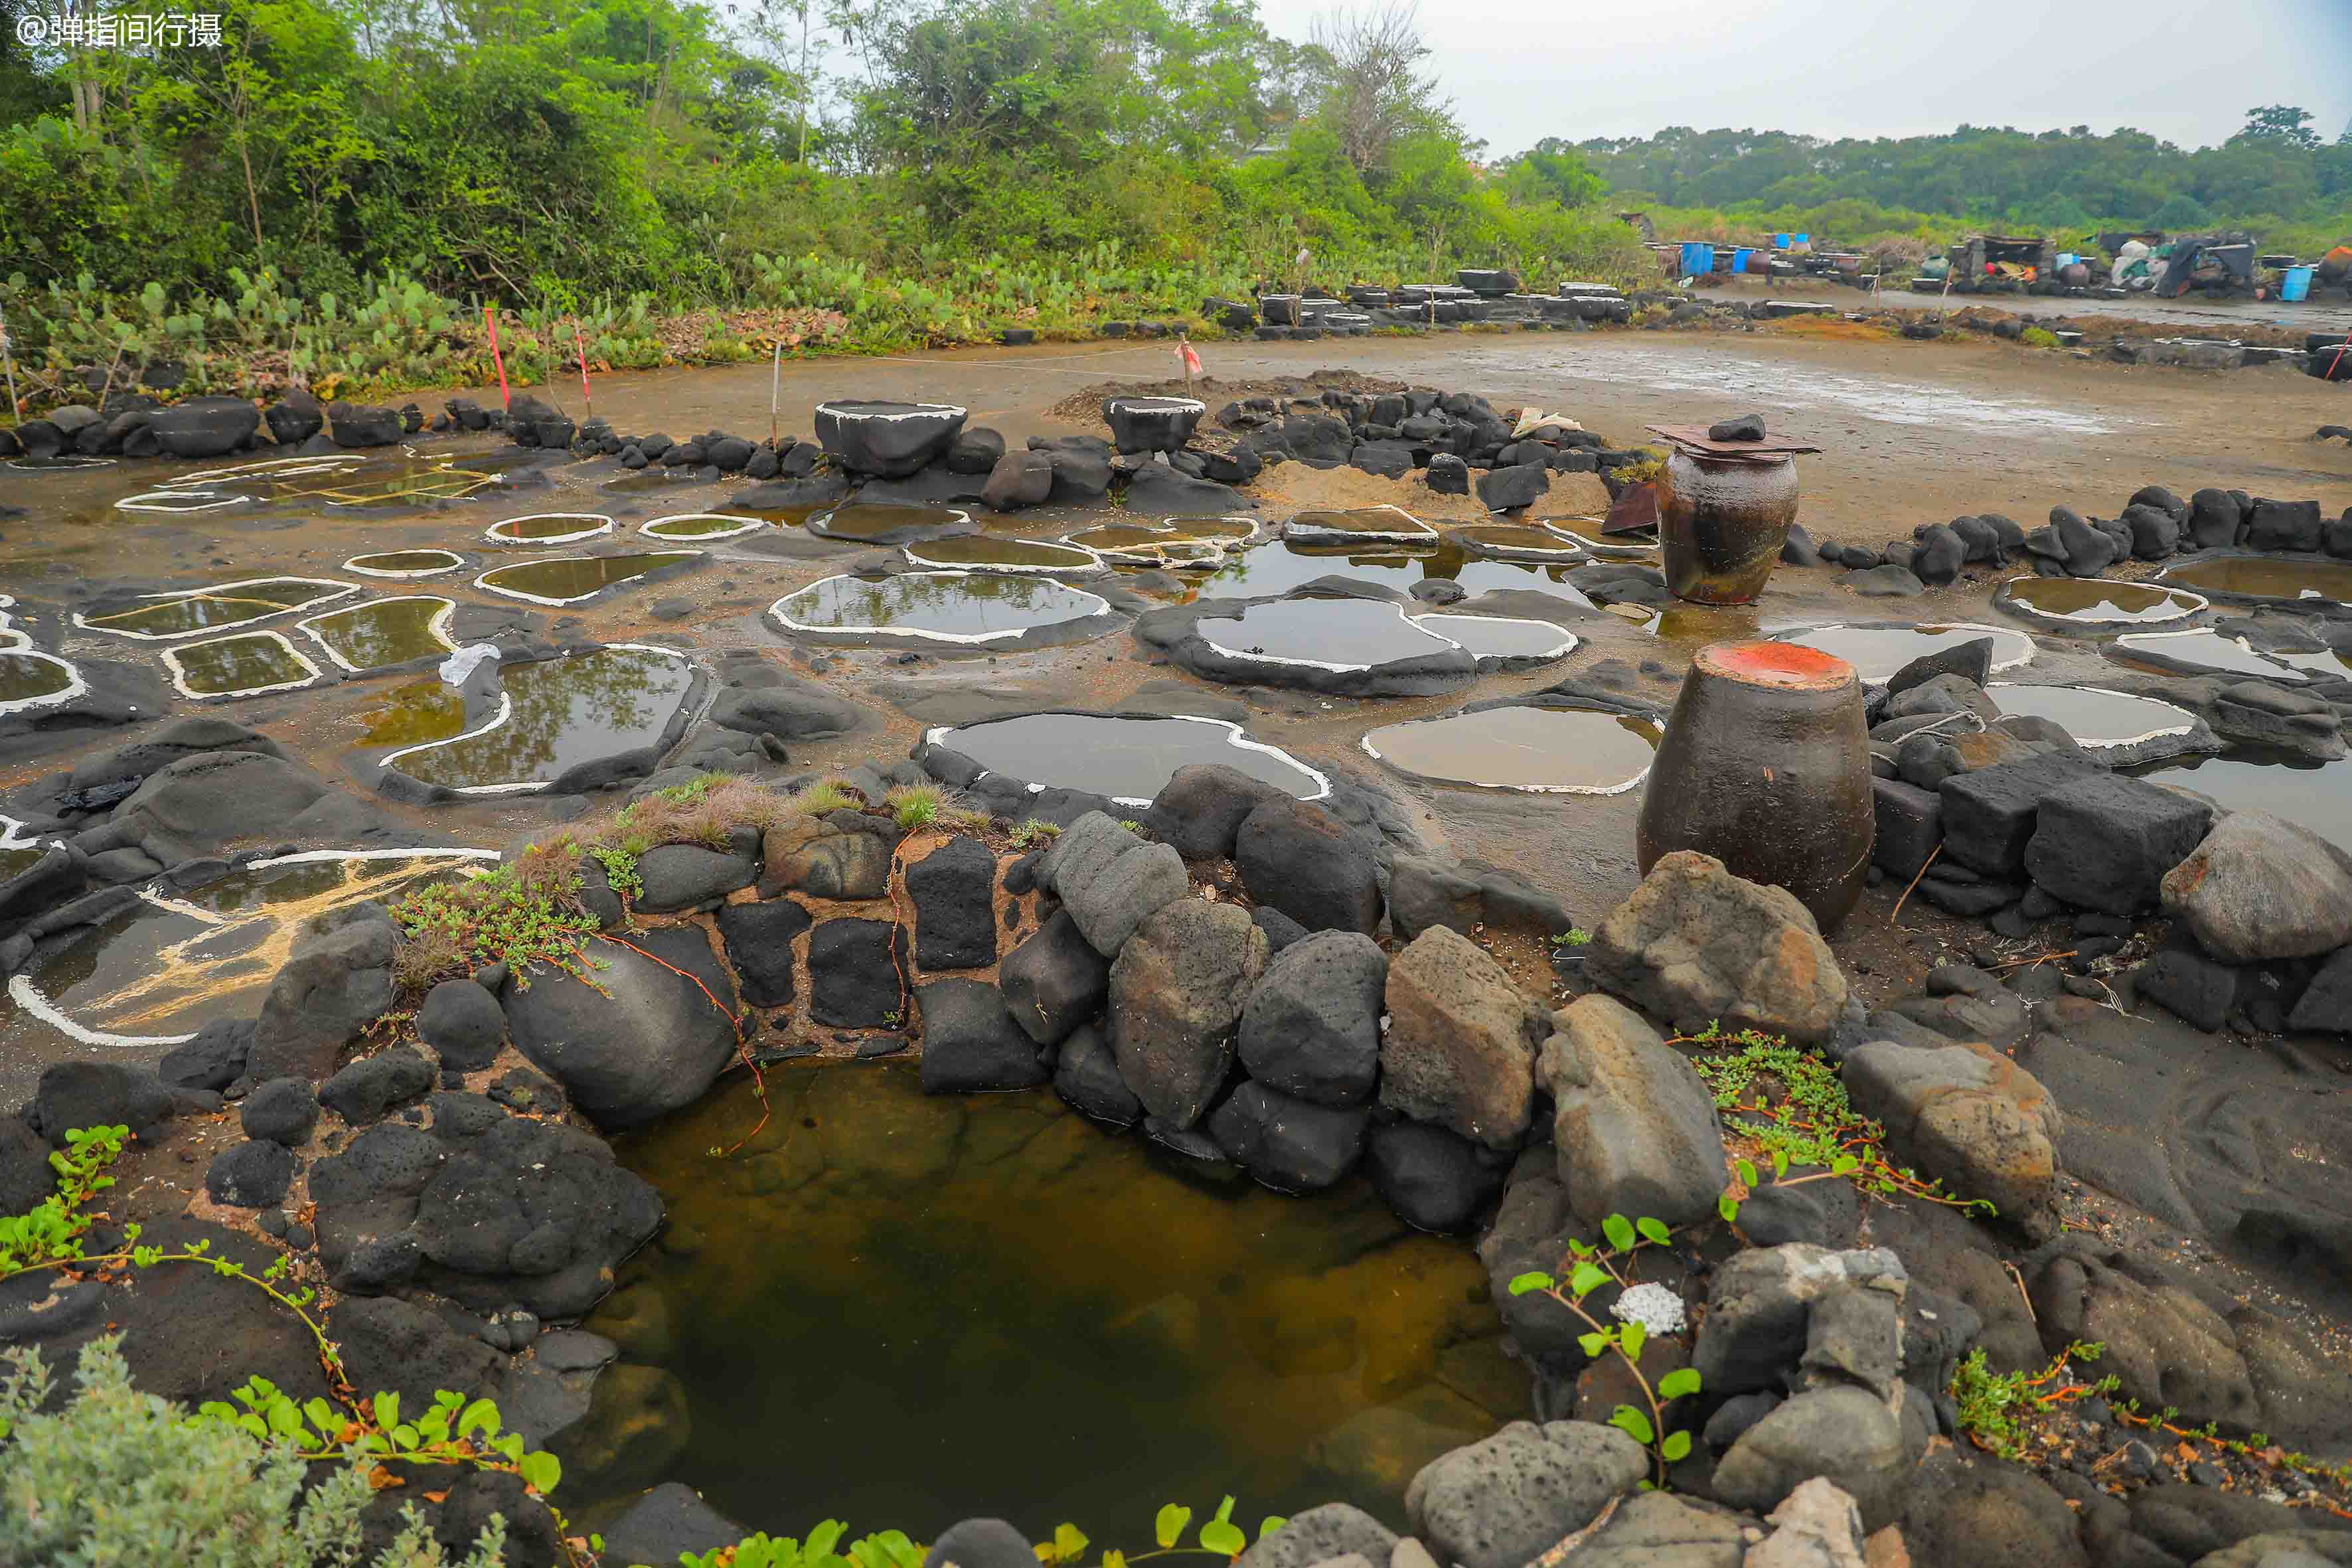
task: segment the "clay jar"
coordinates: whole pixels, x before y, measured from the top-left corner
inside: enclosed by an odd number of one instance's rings
[[[1788,456],[1735,457],[1699,453],[1675,445],[1659,482],[1664,572],[1669,591],[1687,602],[1713,605],[1747,604],[1760,595],[1798,513],[1799,487],[1794,459]]]
[[[1637,858],[1643,875],[1664,854],[1687,848],[1715,857],[1743,879],[1784,887],[1806,905],[1824,933],[1843,921],[1865,885],[1875,833],[1863,687],[1853,666],[1836,657],[1796,644],[1753,641],[1711,644],[1696,655],[1655,755],[1637,829]]]

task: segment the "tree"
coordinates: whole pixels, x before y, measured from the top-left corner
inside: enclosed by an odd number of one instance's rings
[[[1599,199],[1607,185],[1573,147],[1555,138],[1546,138],[1527,153],[1500,163],[1505,197],[1512,205],[1526,206],[1549,202],[1567,207],[1582,206]]]
[[[1399,142],[1415,132],[1436,132],[1460,135],[1450,116],[1450,105],[1423,65],[1430,52],[1419,35],[1416,6],[1398,2],[1379,10],[1344,11],[1318,18],[1312,32],[1312,48],[1324,81],[1319,116],[1337,136],[1343,151],[1360,174],[1381,167]]]
[[[2312,113],[2298,107],[2273,105],[2249,110],[2245,124],[2231,141],[2282,141],[2305,151],[2321,146],[2320,137],[2311,127],[2315,119]]]

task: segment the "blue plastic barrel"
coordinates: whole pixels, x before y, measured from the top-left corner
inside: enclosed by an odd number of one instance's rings
[[[1786,249],[1790,244],[1790,236],[1786,233],[1776,233],[1773,237],[1774,248]]]
[[[1733,256],[1732,271],[1738,274],[1746,274],[1749,268],[1749,259],[1753,252],[1751,247],[1734,247]]]
[[[2302,302],[2307,300],[2315,268],[2308,266],[2288,268],[2284,270],[2281,291],[2281,300],[2288,302]]]
[[[1801,233],[1793,236],[1793,243],[1802,245],[1810,245],[1810,235]]]
[[[1713,270],[1715,250],[1711,244],[1701,242],[1685,242],[1681,245],[1680,251],[1682,275],[1688,277],[1705,276]]]

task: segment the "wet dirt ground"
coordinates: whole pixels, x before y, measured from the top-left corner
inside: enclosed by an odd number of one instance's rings
[[[551,555],[643,551],[647,521],[722,508],[743,480],[606,488],[624,472],[603,458],[551,467],[551,487],[394,507],[306,506],[266,515],[126,513],[114,504],[201,466],[137,463],[64,474],[0,471],[0,488],[30,515],[0,527],[0,591],[16,595],[42,648],[71,657],[158,660],[154,647],[71,627],[65,617],[100,585],[159,590],[280,574],[359,583],[369,598],[423,594],[507,608],[553,639],[647,643],[699,655],[756,647],[872,710],[873,721],[852,736],[793,746],[796,770],[903,757],[938,712],[919,698],[984,684],[1040,706],[1108,706],[1154,680],[1196,689],[1204,713],[1247,703],[1246,732],[1319,769],[1376,781],[1406,805],[1417,833],[1446,852],[1517,869],[1589,923],[1632,888],[1637,790],[1612,796],[1538,795],[1433,784],[1388,771],[1360,748],[1367,730],[1542,688],[1606,665],[1633,676],[1633,694],[1667,707],[1691,654],[1706,641],[1839,620],[2013,623],[1990,607],[1995,577],[1981,572],[1914,601],[1861,599],[1824,571],[1780,570],[1759,605],[1735,610],[1678,606],[1652,626],[1612,614],[1566,618],[1582,643],[1565,661],[1430,698],[1357,700],[1201,683],[1147,659],[1117,616],[1103,636],[1029,652],[924,652],[796,643],[762,615],[777,598],[841,570],[862,552],[789,529],[712,541],[695,569],[566,608],[504,602],[473,584],[488,569]],[[1803,521],[1816,537],[1874,543],[1962,512],[2002,511],[2032,527],[2058,502],[2109,516],[2143,483],[2318,498],[2331,516],[2352,500],[2352,449],[2311,440],[2313,427],[2352,416],[2347,391],[2280,370],[2215,374],[2077,361],[1989,341],[1913,343],[1838,321],[1730,333],[1444,334],[1430,339],[1205,346],[1212,409],[1234,382],[1274,383],[1338,367],[1386,382],[1475,391],[1502,407],[1539,405],[1632,447],[1649,426],[1761,409],[1775,431],[1825,448],[1801,461]],[[779,430],[805,437],[814,403],[842,394],[954,401],[1012,440],[1071,429],[1054,406],[1096,387],[1161,382],[1175,367],[1164,342],[797,363],[782,374]],[[352,789],[371,790],[382,758],[445,718],[431,671],[362,677],[239,700],[177,703],[258,728]],[[767,433],[770,371],[746,367],[599,378],[595,411],[628,431]],[[1287,464],[1269,469],[1252,492],[1271,522],[1307,507],[1395,502],[1442,524],[1477,517],[1475,501],[1433,496],[1422,484]],[[550,823],[547,797],[507,795],[393,812],[463,844],[499,847]],[[485,541],[491,522],[550,511],[613,516],[611,533],[544,550]],[[8,743],[2,792],[124,737],[110,731]],[[467,564],[442,577],[379,582],[341,569],[359,552],[441,549],[462,553]],[[1104,509],[983,517],[987,535],[1045,540],[1125,514]],[[2045,637],[2042,656],[2008,680],[2081,681],[2111,669],[2091,648]],[[464,470],[495,471],[518,455],[478,438],[420,442],[425,458]],[[1606,502],[1596,483],[1563,475],[1545,512],[1575,512]],[[1932,956],[1897,942],[1885,967],[1921,974]],[[1515,584],[1568,595],[1546,572],[1515,568]],[[6,1028],[12,1079],[26,1072],[22,1030]],[[1245,558],[1270,571],[1284,546],[1269,543]],[[1345,573],[1347,557],[1295,565]]]

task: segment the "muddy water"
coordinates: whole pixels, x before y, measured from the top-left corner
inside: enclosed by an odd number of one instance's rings
[[[2020,685],[1993,683],[1987,691],[2004,715],[2038,717],[2056,722],[2084,747],[2097,749],[2172,733],[2187,733],[2197,722],[2193,714],[2171,703],[2092,688]]]
[[[666,540],[701,541],[721,540],[756,531],[769,525],[763,520],[738,515],[714,513],[685,513],[655,520],[643,525],[639,531],[647,537]]]
[[[1238,617],[1204,617],[1196,624],[1202,637],[1229,655],[1322,668],[1367,668],[1383,664],[1452,651],[1454,643],[1414,624],[1395,605],[1354,599],[1308,599],[1278,601],[1247,606]]]
[[[380,508],[465,499],[493,485],[499,473],[528,458],[519,448],[461,458],[451,455],[366,455],[355,453],[275,459],[227,468],[212,468],[158,480],[153,488],[121,499],[116,505],[127,514],[214,512],[230,516],[273,512],[311,507]],[[154,470],[144,463],[134,466],[142,475]]]
[[[533,603],[563,605],[576,604],[662,570],[695,559],[698,552],[688,551],[551,559],[495,569],[476,579],[478,587]]]
[[[740,1154],[712,1157],[750,1132],[761,1112],[747,1089],[732,1089],[618,1148],[623,1163],[656,1184],[670,1205],[670,1226],[588,1326],[621,1342],[629,1376],[681,1394],[687,1420],[643,1434],[667,1465],[613,1478],[578,1477],[581,1499],[676,1475],[744,1525],[798,1534],[819,1517],[902,1528],[921,1540],[975,1512],[1008,1518],[1036,1537],[1069,1519],[1103,1536],[1142,1541],[1159,1503],[1235,1493],[1249,1521],[1339,1497],[1400,1519],[1402,1487],[1425,1458],[1527,1413],[1527,1375],[1503,1358],[1482,1272],[1466,1245],[1405,1232],[1359,1180],[1308,1200],[1187,1174],[1140,1142],[1087,1123],[1049,1092],[925,1099],[909,1067],[796,1064],[768,1073],[769,1123]],[[785,1434],[791,1462],[745,1433]]]
[[[1102,568],[1099,559],[1087,550],[1053,542],[984,535],[972,535],[907,545],[907,557],[917,565],[947,569],[1024,572],[1097,572]]]
[[[915,572],[876,581],[845,575],[826,578],[776,603],[771,613],[789,629],[827,636],[886,635],[976,644],[1006,641],[1028,632],[1095,618],[1106,633],[1116,624],[1104,599],[1050,578],[984,573]]]
[[[970,514],[957,509],[875,502],[841,505],[810,519],[813,531],[824,536],[857,542],[880,542],[963,529],[971,523]]]
[[[194,697],[228,697],[289,688],[317,679],[320,670],[280,635],[267,632],[247,634],[184,645],[166,651],[165,659],[184,691]]]
[[[385,763],[421,782],[462,791],[494,790],[549,784],[571,768],[594,759],[652,744],[659,739],[693,682],[693,667],[681,656],[646,649],[609,647],[584,654],[502,668],[499,677],[506,701],[490,723],[458,739],[394,754]]]
[[[503,520],[492,524],[485,532],[491,541],[507,543],[546,545],[575,542],[610,532],[615,526],[614,518],[601,513],[556,512],[534,514]]]
[[[1990,636],[1995,640],[1991,667],[1996,671],[2018,667],[2032,659],[2036,647],[2025,634],[1980,626],[1922,626],[1915,627],[1837,626],[1775,632],[1775,638],[1821,649],[1852,663],[1864,682],[1883,682],[1916,658]]]
[[[426,549],[394,552],[353,556],[343,563],[345,569],[366,575],[389,578],[421,578],[444,574],[463,565],[466,558],[448,550]]]
[[[306,632],[320,642],[341,668],[348,671],[365,672],[447,654],[454,647],[443,629],[455,602],[440,596],[416,595],[383,599],[308,619],[300,624]]]
[[[358,743],[364,748],[403,747],[454,738],[465,731],[466,702],[462,692],[441,682],[436,675],[384,690],[362,714],[362,731]]]
[[[1364,736],[1364,750],[1401,772],[1442,783],[1542,793],[1611,795],[1633,789],[1645,775],[1663,731],[1653,722],[1629,716],[1587,710],[1508,705],[1377,728]]]
[[[2004,583],[1995,601],[2004,606],[2014,605],[2042,616],[2090,625],[2151,625],[2185,618],[2205,609],[2206,602],[2199,595],[2150,584],[2063,577],[2027,577]]]
[[[1038,784],[1108,795],[1126,804],[1150,805],[1179,767],[1199,763],[1223,763],[1303,799],[1320,798],[1329,788],[1323,777],[1281,752],[1247,740],[1232,725],[1213,720],[1111,717],[1068,713],[1038,713],[958,727],[936,733],[939,743],[969,757],[989,770]]]
[[[2352,563],[2314,558],[2250,557],[2198,559],[2168,569],[2163,580],[2192,590],[2289,602],[2321,600],[2352,605]]]

